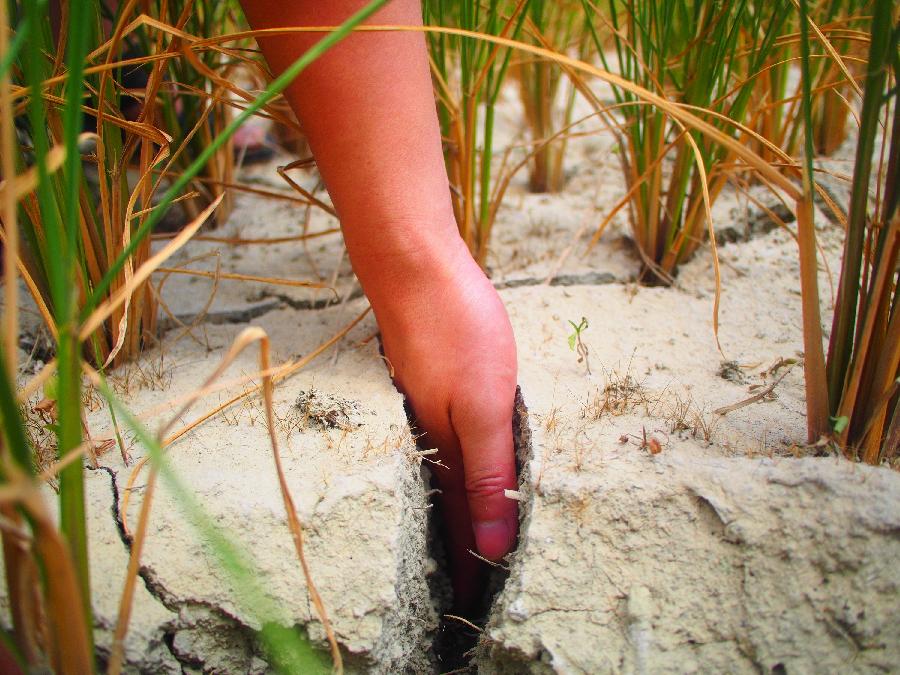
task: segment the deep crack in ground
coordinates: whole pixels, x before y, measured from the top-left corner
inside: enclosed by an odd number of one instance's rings
[[[486,575],[480,611],[472,615],[460,617],[449,613],[452,602],[450,587],[450,576],[444,542],[441,537],[440,514],[439,506],[435,505],[430,514],[428,539],[429,555],[437,562],[438,568],[429,581],[433,601],[441,619],[430,646],[436,673],[476,672],[474,661],[476,651],[497,598],[504,588],[509,575],[509,569],[503,565],[489,566],[484,562]],[[521,489],[523,471],[533,455],[527,409],[520,388],[517,387],[514,406],[513,427],[517,473]],[[519,517],[520,524],[519,537],[523,534],[531,502],[521,502]],[[407,406],[410,427],[414,429],[414,420]]]
[[[256,632],[236,617],[214,604],[195,600],[179,598],[169,591],[152,568],[142,564],[138,569],[138,573],[148,593],[165,608],[181,616],[184,610],[203,613],[209,616],[204,621],[216,624],[219,630],[231,633],[251,644],[256,643]],[[191,669],[203,665],[201,657],[178,648],[176,640],[179,631],[196,629],[195,625],[181,625],[171,624],[163,627],[162,641],[172,656],[182,667]],[[120,508],[119,490],[116,473],[109,467],[101,465],[90,470],[101,471],[109,475],[112,501],[110,509],[119,537],[130,557],[132,551],[133,537],[127,532]],[[250,656],[259,656],[262,652],[257,645],[250,650]],[[101,664],[108,654],[98,653]]]
[[[487,580],[484,586],[481,611],[474,616],[463,617],[478,628],[473,628],[457,618],[448,617],[451,600],[448,569],[442,543],[438,534],[436,509],[433,509],[428,526],[428,553],[438,564],[438,570],[429,580],[434,605],[441,617],[440,626],[431,637],[429,646],[434,672],[445,673],[449,671],[475,672],[474,659],[483,630],[490,616],[497,597],[502,592],[509,574],[508,569],[485,566]],[[137,570],[146,590],[154,599],[169,610],[180,615],[197,611],[209,616],[222,630],[242,636],[245,641],[253,641],[256,632],[216,606],[190,599],[176,597],[163,585],[154,569],[142,564]],[[528,422],[528,411],[520,391],[517,387],[513,420],[513,433],[520,487],[522,473],[532,456],[531,434]],[[192,623],[182,625],[180,620],[164,627],[163,642],[174,659],[185,668],[196,668],[198,656],[180,649],[177,638],[180,631],[203,630],[202,625]],[[102,466],[97,469],[109,475],[111,496],[110,514],[113,518],[120,540],[130,555],[132,548],[132,537],[126,530],[120,506],[120,491],[115,470]],[[524,532],[530,506],[529,501],[520,504],[520,536]],[[258,648],[251,648],[255,656],[262,656]]]

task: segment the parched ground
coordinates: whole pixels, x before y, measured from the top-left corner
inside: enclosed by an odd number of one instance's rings
[[[720,246],[722,278],[718,334],[713,329],[714,280],[708,246],[682,270],[673,288],[639,287],[622,215],[589,252],[584,244],[623,188],[608,139],[594,135],[573,143],[567,190],[560,196],[527,194],[522,175],[514,182],[498,220],[489,267],[510,314],[518,342],[522,401],[519,453],[522,461],[520,541],[473,658],[480,672],[891,672],[900,661],[896,561],[900,556],[900,476],[888,469],[860,466],[806,447],[797,257],[792,236],[768,225],[748,200],[727,191],[715,207],[716,230],[745,240]],[[368,315],[334,347],[277,387],[275,411],[287,479],[305,529],[306,556],[351,672],[440,672],[431,647],[438,624],[441,570],[428,538],[427,462],[409,434],[402,399],[390,383]],[[171,275],[162,288],[170,329],[159,348],[114,375],[114,383],[134,411],[156,427],[213,370],[240,329],[257,324],[270,334],[277,363],[307,355],[366,309],[336,234],[301,243],[233,246],[212,242],[192,242],[171,266],[204,255],[191,267],[282,277],[328,281],[338,293]],[[153,504],[126,655],[133,672],[266,672],[269,668],[257,640],[258,618],[244,605],[165,482],[159,483]],[[262,589],[284,625],[300,626],[321,646],[325,633],[311,604],[285,521],[261,405],[251,396],[174,442],[169,461],[215,522],[230,532],[254,561]],[[144,451],[129,435],[130,467],[113,450],[101,458],[104,470],[87,472],[98,645],[103,655],[109,650],[130,543],[147,490],[147,474],[133,468]],[[240,194],[232,216],[215,235],[269,237],[297,235],[302,209],[283,201]],[[189,423],[256,380],[257,354],[252,347],[224,374],[230,385],[207,396],[173,428]],[[822,306],[828,307],[840,249],[840,231],[820,214]],[[245,169],[243,180],[278,191],[285,187],[271,164]],[[87,417],[94,439],[112,438],[108,412],[99,404]],[[310,214],[309,232],[325,231],[336,224],[320,212]],[[582,355],[570,349],[569,337],[583,318]],[[299,173],[296,178],[313,188],[316,177]]]

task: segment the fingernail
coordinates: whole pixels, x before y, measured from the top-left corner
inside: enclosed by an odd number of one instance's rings
[[[505,519],[474,523],[474,533],[479,554],[490,560],[497,560],[507,553],[511,546],[512,533]]]

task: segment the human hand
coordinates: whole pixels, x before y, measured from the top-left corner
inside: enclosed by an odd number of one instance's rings
[[[395,380],[410,400],[425,445],[438,448],[442,466],[434,466],[448,538],[449,554],[458,608],[477,596],[477,578],[484,566],[468,550],[496,560],[513,546],[517,529],[516,503],[504,497],[503,489],[516,487],[511,425],[516,379],[515,347],[508,319],[495,290],[472,259],[458,233],[453,211],[425,39],[419,32],[366,31],[349,36],[306,69],[284,93],[302,125],[341,222],[348,253],[380,324],[386,356],[394,368]],[[362,0],[278,3],[271,0],[241,0],[248,20],[255,29],[339,24],[364,4]],[[282,72],[320,37],[314,33],[259,37],[259,43],[273,72]],[[394,0],[371,19],[374,24],[422,25],[420,0]]]
[[[426,272],[388,293],[367,289],[380,324],[384,351],[399,389],[409,398],[423,447],[437,447],[439,464],[432,467],[440,493],[439,506],[443,516],[457,608],[472,608],[478,600],[482,564],[469,551],[475,551],[488,560],[498,560],[514,546],[517,532],[517,503],[504,496],[504,490],[517,488],[512,432],[512,418],[516,385],[516,350],[510,323],[497,292],[462,245],[462,250],[426,266]]]

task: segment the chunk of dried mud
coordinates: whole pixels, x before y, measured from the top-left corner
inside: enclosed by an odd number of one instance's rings
[[[360,427],[361,423],[358,419],[360,412],[360,403],[332,394],[324,392],[312,388],[300,393],[295,402],[295,407],[300,413],[302,426],[324,429],[337,429],[345,431]]]
[[[717,375],[721,378],[738,385],[745,384],[746,378],[743,371],[737,361],[730,360],[721,362]]]

